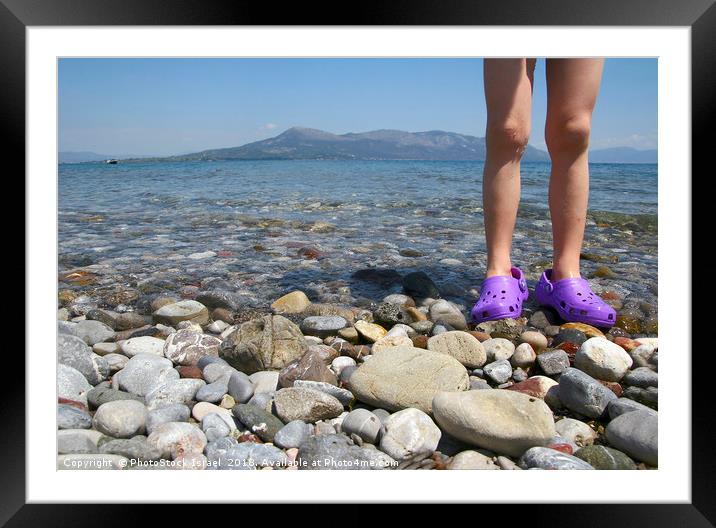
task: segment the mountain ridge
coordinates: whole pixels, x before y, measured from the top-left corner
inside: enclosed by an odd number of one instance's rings
[[[211,149],[185,154],[161,157],[135,157],[122,160],[137,162],[159,161],[260,160],[424,160],[447,161],[484,161],[486,153],[485,138],[440,130],[410,132],[394,129],[380,129],[366,132],[337,134],[314,128],[294,126],[273,137],[248,143],[240,146]],[[590,150],[590,163],[657,163],[657,150],[639,150],[627,147]],[[549,161],[548,153],[529,145],[523,156],[523,161]],[[73,154],[60,152],[60,161],[63,154]],[[86,161],[99,161],[97,158]]]

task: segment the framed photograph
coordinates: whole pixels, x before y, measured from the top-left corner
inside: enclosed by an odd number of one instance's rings
[[[106,503],[372,503],[530,503],[530,518],[559,525],[712,525],[714,491],[710,394],[707,358],[692,355],[691,175],[706,151],[706,123],[713,114],[715,8],[711,0],[639,2],[409,2],[362,4],[349,19],[323,3],[276,8],[220,2],[0,1],[3,155],[26,180],[25,362],[8,358],[4,397],[0,523],[83,525],[114,517]],[[538,504],[560,504],[560,517]],[[666,345],[659,370],[659,343]]]

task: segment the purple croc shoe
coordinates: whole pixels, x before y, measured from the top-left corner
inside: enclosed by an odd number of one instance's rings
[[[547,269],[543,273],[535,289],[535,295],[538,302],[542,305],[554,308],[565,321],[572,322],[579,322],[599,327],[612,327],[616,322],[616,311],[592,291],[587,280],[580,278],[569,278],[553,282],[551,281],[552,269]]]
[[[523,273],[519,268],[511,267],[511,276],[493,276],[486,279],[482,285],[480,297],[471,312],[471,319],[476,323],[507,318],[516,318],[521,315],[523,302],[528,298],[528,287]]]

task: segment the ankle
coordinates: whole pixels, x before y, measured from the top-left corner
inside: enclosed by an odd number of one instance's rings
[[[511,265],[506,266],[508,267],[503,266],[499,266],[489,267],[488,268],[485,275],[487,278],[495,276],[511,276],[512,272],[511,271]]]
[[[580,275],[579,269],[567,268],[561,268],[553,267],[551,279],[554,282],[565,279],[572,278],[581,278],[581,273]]]

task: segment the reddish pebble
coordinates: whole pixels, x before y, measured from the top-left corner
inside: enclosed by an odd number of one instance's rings
[[[485,332],[477,331],[470,331],[467,333],[469,333],[479,340],[481,342],[483,342],[491,338],[490,334]]]
[[[239,443],[245,442],[258,443],[262,443],[261,439],[257,436],[251,433],[245,433],[236,438]]]
[[[602,299],[607,300],[620,300],[620,295],[615,292],[609,291],[604,291],[600,296]]]
[[[548,448],[565,453],[571,455],[573,454],[573,450],[571,446],[572,445],[561,443],[557,443],[555,444],[551,444],[547,446]]]
[[[77,401],[61,397],[58,397],[58,403],[60,404],[64,404],[72,406],[84,411],[88,411],[87,407],[82,403]]]
[[[217,253],[217,255],[220,257],[231,257],[234,255],[233,252],[224,250],[222,250]]]
[[[357,359],[367,355],[371,355],[371,347],[367,345],[356,345],[358,346],[354,346],[353,350],[354,352],[353,359]]]
[[[428,336],[424,335],[417,335],[411,338],[414,347],[423,349],[427,349]]]
[[[303,258],[308,259],[316,259],[320,258],[324,254],[314,247],[309,246],[305,246],[298,250],[297,254]]]
[[[203,379],[202,370],[195,366],[182,366],[177,368],[181,378]]]
[[[614,343],[618,345],[628,352],[629,352],[640,346],[640,342],[624,337],[614,337]]]
[[[611,382],[599,380],[601,384],[610,389],[617,397],[621,397],[623,392],[623,390],[620,384],[616,382]]]

